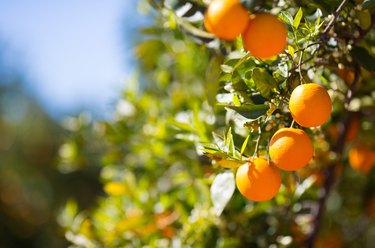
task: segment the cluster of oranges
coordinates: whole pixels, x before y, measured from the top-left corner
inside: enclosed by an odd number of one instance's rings
[[[206,11],[204,24],[206,29],[217,37],[224,40],[233,40],[241,34],[245,49],[257,58],[266,59],[280,54],[285,48],[287,40],[287,31],[285,25],[274,15],[266,13],[257,13],[249,15],[248,10],[241,4],[239,0],[213,0]]]
[[[213,0],[208,7],[205,16],[204,24],[206,29],[220,39],[231,41],[241,35],[244,48],[255,57],[262,59],[267,59],[278,55],[285,49],[287,42],[287,30],[285,25],[274,15],[267,13],[251,13],[243,6],[239,0]],[[311,159],[314,153],[314,147],[309,137],[302,129],[290,128],[282,128],[275,133],[270,140],[269,151],[270,160],[263,157],[259,157],[239,167],[236,176],[236,183],[239,190],[246,198],[255,201],[261,201],[268,200],[275,196],[279,190],[281,183],[281,177],[278,169],[289,171],[295,171],[305,166]],[[298,85],[291,94],[289,102],[289,110],[294,120],[302,127],[316,127],[325,123],[330,116],[332,105],[331,100],[326,90],[321,85],[314,83]],[[363,143],[352,147],[349,153],[349,162],[352,168],[366,174],[375,162],[375,152],[367,148]],[[346,81],[352,82],[354,78],[354,72],[342,74]],[[345,141],[352,140],[357,134],[349,129]],[[339,71],[340,75],[344,72]]]
[[[270,141],[269,150],[270,162],[265,158],[256,158],[250,162],[240,166],[236,174],[236,181],[237,187],[242,195],[251,200],[256,201],[264,201],[273,198],[279,190],[281,183],[281,177],[277,168],[287,171],[295,171],[305,166],[312,158],[314,151],[314,146],[308,135],[302,129],[290,128],[282,128],[273,135]],[[294,120],[302,127],[315,127],[324,124],[330,116],[332,105],[330,97],[325,89],[321,85],[313,83],[298,85],[292,92],[289,102],[289,109]]]

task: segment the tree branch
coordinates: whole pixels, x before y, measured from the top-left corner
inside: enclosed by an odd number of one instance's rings
[[[307,59],[303,61],[299,61],[298,67],[292,68],[291,71],[298,69],[301,70],[301,66],[306,63],[313,59],[315,55],[319,50],[321,46],[322,43],[327,40],[327,36],[329,32],[333,27],[340,13],[349,0],[343,0],[333,14],[333,16],[323,31],[318,40],[318,41],[311,44],[310,44],[303,49],[297,50],[302,52],[301,57],[302,57],[304,50],[313,45],[317,45],[310,55]]]
[[[333,14],[333,17],[327,25],[324,30],[322,34],[325,35],[327,35],[330,30],[331,30],[335,23],[340,13],[345,5],[346,3],[347,5],[348,0],[343,0],[339,6],[338,7]]]

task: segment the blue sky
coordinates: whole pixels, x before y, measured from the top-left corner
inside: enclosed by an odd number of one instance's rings
[[[68,114],[87,109],[101,116],[106,115],[112,111],[114,103],[124,87],[126,78],[132,74],[132,67],[130,41],[134,32],[125,31],[129,28],[133,28],[143,21],[136,11],[137,0],[69,0],[59,1],[37,0],[2,0],[0,4],[0,40],[6,43],[8,48],[8,61],[25,70],[27,74],[29,88],[40,100],[52,115]]]

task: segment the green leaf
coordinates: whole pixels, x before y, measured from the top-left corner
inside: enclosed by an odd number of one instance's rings
[[[231,171],[227,171],[225,172],[217,175],[212,183],[210,191],[211,191],[211,198],[214,206],[214,210],[217,215],[221,215],[222,212],[234,193],[235,187],[235,180],[234,175]]]
[[[223,72],[228,73],[232,73],[233,71],[233,67],[225,64],[224,64],[220,66]]]
[[[72,199],[68,199],[66,205],[64,209],[60,214],[57,219],[60,225],[64,227],[67,227],[73,224],[75,216],[77,215],[78,210],[78,206],[76,202]]]
[[[234,155],[235,148],[233,138],[232,132],[231,128],[229,128],[224,140],[225,144],[228,149],[228,152],[233,155]]]
[[[250,136],[251,135],[248,135],[244,142],[243,142],[240,153],[242,155],[244,152],[247,146]]]
[[[298,199],[309,189],[313,186],[315,181],[312,175],[306,179],[300,184],[297,187],[295,191],[295,198]]]
[[[279,18],[287,24],[291,25],[292,27],[293,25],[293,18],[289,12],[287,11],[282,11],[279,16]]]
[[[238,73],[237,71],[234,71],[232,75],[232,84],[233,88],[240,97],[246,102],[251,102],[251,100],[248,96],[246,92],[248,90],[248,86],[241,77]]]
[[[293,27],[296,29],[298,29],[300,22],[303,16],[303,12],[301,8],[300,7],[295,17],[294,18],[293,23]]]
[[[234,157],[230,154],[226,152],[222,151],[220,151],[220,148],[210,148],[205,146],[203,149],[204,155],[209,158],[215,161],[216,164],[224,168],[234,169],[239,167],[240,166],[245,163],[245,162]]]
[[[356,61],[360,63],[359,64],[369,71],[374,72],[375,72],[375,59],[365,48],[361,47],[354,47],[351,52],[351,54]]]
[[[362,4],[363,7],[369,9],[367,8],[371,8],[375,7],[375,0],[365,0]]]
[[[213,107],[216,103],[216,95],[221,80],[220,79],[219,81],[221,72],[220,67],[221,63],[222,63],[221,59],[217,57],[213,57],[209,62],[206,72],[206,78],[207,82],[205,85],[205,91],[209,105]],[[223,74],[229,76],[229,80],[228,81],[232,78],[230,74]]]
[[[153,39],[152,40],[148,40],[141,43],[135,48],[135,52],[134,53],[136,57],[142,61],[142,64],[148,68],[152,68],[156,66],[158,62],[161,55],[165,49],[165,44],[159,40]]]
[[[228,158],[230,159],[226,159],[216,160],[216,164],[224,168],[233,169],[237,168],[243,164],[244,164],[244,162],[240,160],[234,159]]]
[[[201,150],[205,153],[211,154],[215,154],[215,153],[220,151],[219,147],[217,145],[208,143],[206,144],[203,145],[205,146],[201,147]]]
[[[294,57],[295,51],[295,50],[292,46],[288,45],[288,51],[291,56]]]
[[[185,123],[177,121],[172,119],[173,120],[170,120],[171,125],[176,128],[186,131],[191,132],[195,132],[196,130],[192,127],[190,123]]]
[[[209,140],[206,133],[207,130],[204,121],[199,117],[200,107],[199,105],[195,103],[194,105],[193,124],[196,131],[199,136],[199,137],[202,142],[206,142]]]
[[[225,248],[236,247],[240,247],[241,245],[241,239],[238,237],[220,237],[217,242],[217,248]]]
[[[236,106],[240,106],[241,104],[240,100],[237,94],[233,94],[233,104]]]
[[[271,93],[276,91],[276,87],[277,83],[275,80],[265,69],[261,68],[254,68],[252,72],[252,78],[254,82],[256,87],[264,97],[270,97]]]
[[[246,118],[251,119],[255,119],[265,114],[269,108],[269,106],[267,105],[243,105],[239,106],[225,106],[228,108],[232,109],[238,113]]]

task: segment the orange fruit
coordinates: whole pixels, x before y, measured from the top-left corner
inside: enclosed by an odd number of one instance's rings
[[[272,198],[278,193],[281,183],[281,178],[280,174],[273,164],[269,164],[267,159],[263,157],[259,157],[254,159],[253,161],[242,165],[238,169],[236,175],[236,184],[238,189],[243,196],[250,200],[255,201],[264,201],[268,200]]]
[[[371,150],[363,143],[359,143],[351,148],[349,151],[349,163],[352,168],[357,171],[358,171],[363,174],[367,174],[371,169],[375,162],[375,151]]]
[[[249,15],[247,9],[241,4],[239,0],[213,0],[208,7],[206,11],[205,16],[204,24],[206,29],[217,37],[226,40],[233,40],[239,35],[243,32],[247,25],[249,20]]]
[[[345,141],[347,142],[351,142],[358,136],[360,128],[361,125],[360,120],[358,117],[354,117],[352,118],[351,118],[348,124],[348,129],[345,137]]]
[[[361,126],[360,120],[358,116],[354,116],[354,117],[349,120],[349,121],[345,138],[345,142],[350,143],[358,136],[360,129],[360,124]],[[339,134],[339,128],[343,128],[343,124],[342,123],[338,123],[340,124],[330,126],[328,130],[328,131],[332,137],[334,142],[336,142]]]
[[[300,129],[290,128],[282,128],[275,133],[272,137],[270,141],[269,152],[270,157],[277,167],[283,170],[290,171],[294,171],[299,169],[303,167],[310,161],[312,157],[314,152],[314,148],[312,143],[308,136],[304,131]]]
[[[338,73],[339,75],[344,81],[347,85],[349,85],[353,83],[355,76],[354,70],[352,69],[340,68],[342,69],[338,69]]]
[[[315,83],[309,83],[297,86],[293,91],[290,97],[289,104],[289,108],[292,116],[295,121],[300,125],[304,127],[314,127],[319,126],[323,124],[327,121],[330,116],[332,107],[332,103],[329,95],[323,86]]]
[[[284,24],[275,16],[271,14],[265,13],[257,13],[250,16],[250,21],[242,35],[244,47],[248,51],[254,56],[258,58],[265,59],[275,56],[281,53],[285,49],[287,41],[287,30]]]

